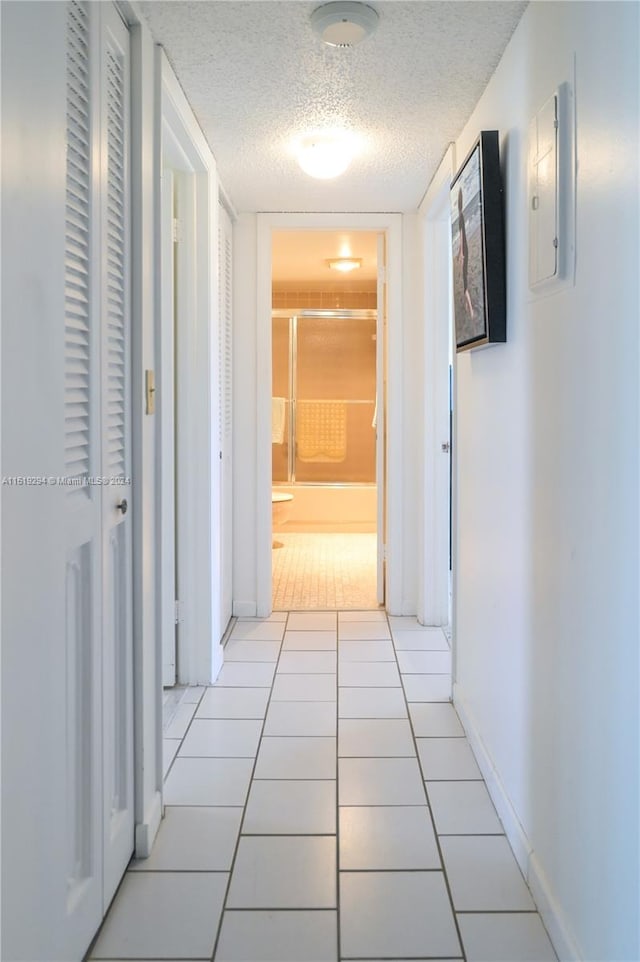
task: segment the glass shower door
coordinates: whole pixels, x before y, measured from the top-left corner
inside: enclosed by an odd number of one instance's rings
[[[329,484],[376,483],[376,436],[374,420],[376,389],[376,312],[301,312],[295,320],[293,364],[295,438],[293,463],[295,482],[300,483]]]

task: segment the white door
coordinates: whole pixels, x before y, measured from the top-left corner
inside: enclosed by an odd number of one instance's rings
[[[113,5],[102,5],[101,87],[102,187],[101,249],[102,279],[101,317],[102,419],[102,474],[109,483],[102,487],[103,621],[102,627],[103,727],[104,909],[108,906],[130,858],[133,847],[133,722],[131,455],[129,217],[129,33]]]
[[[387,540],[386,531],[386,381],[387,282],[386,273],[386,235],[382,233],[378,235],[377,256],[377,328],[376,351],[376,471],[377,497],[377,601],[381,606],[385,603],[386,546]]]
[[[232,514],[233,510],[232,483],[232,256],[232,224],[227,210],[220,204],[219,213],[219,424],[219,449],[220,533],[220,613],[219,638],[223,636],[232,614]]]
[[[161,491],[160,557],[161,587],[159,603],[163,661],[162,680],[164,688],[175,685],[177,676],[176,639],[176,544],[175,467],[175,307],[175,181],[173,169],[165,165],[162,172],[161,253],[161,323],[159,332],[160,354],[159,364],[160,378],[158,397],[161,432]]]
[[[66,735],[67,821],[67,932],[70,958],[82,954],[96,929],[126,867],[133,848],[133,793],[130,433],[128,123],[129,75],[128,32],[112,4],[87,4],[73,0],[67,6],[67,144],[65,267],[65,473],[70,482],[66,495],[66,604],[67,722]]]
[[[99,125],[91,122],[98,98],[100,66],[95,50],[99,39],[99,19],[86,3],[72,2],[67,7],[67,155],[65,233],[65,319],[64,458],[65,476],[71,482],[65,491],[66,568],[65,573],[66,736],[65,745],[67,886],[66,915],[62,928],[70,959],[82,955],[102,916],[102,702],[100,661],[102,646],[101,575],[102,568],[101,487],[87,483],[89,476],[101,473],[100,428],[100,315],[93,308],[100,285],[94,271],[99,242],[94,230],[96,208],[92,166],[100,152]]]

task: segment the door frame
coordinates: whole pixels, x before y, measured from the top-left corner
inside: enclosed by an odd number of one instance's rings
[[[383,232],[387,238],[388,327],[387,350],[387,406],[386,488],[384,493],[387,522],[386,567],[386,609],[393,614],[401,614],[402,603],[404,540],[402,492],[403,458],[403,415],[402,232],[402,215],[398,213],[263,213],[257,215],[256,443],[256,615],[267,617],[272,609],[272,520],[271,389],[272,341],[271,326],[272,296],[272,233],[278,230],[339,230]]]
[[[96,303],[99,335],[99,460],[104,475],[108,473],[110,441],[115,439],[108,426],[108,401],[121,398],[124,411],[122,430],[123,455],[122,470],[127,477],[126,485],[101,489],[100,526],[102,541],[101,596],[101,658],[96,669],[101,673],[102,707],[103,909],[105,915],[135,847],[134,676],[133,662],[134,580],[133,572],[134,532],[131,516],[127,517],[127,501],[137,510],[133,494],[133,212],[132,189],[133,147],[131,133],[132,101],[132,32],[115,3],[102,5],[100,12],[100,56],[101,178],[99,226],[99,246],[93,250],[95,275],[99,276],[100,298]],[[123,298],[113,311],[105,265],[110,247],[110,192],[113,185],[125,208],[120,220],[124,243]],[[109,142],[111,108],[117,106],[106,91],[110,54],[121,62],[124,105],[121,123],[114,129],[123,136],[124,184],[111,181],[109,170],[113,157]],[[123,310],[122,329],[125,364],[122,394],[110,388],[111,364],[119,364],[111,339],[119,324],[119,308]],[[111,248],[117,257],[117,245]]]
[[[218,474],[213,465],[217,462],[218,388],[218,207],[219,187],[215,161],[162,48],[156,46],[156,87],[158,91],[155,136],[158,157],[168,158],[177,175],[177,195],[184,212],[181,220],[178,260],[182,273],[177,293],[176,341],[178,412],[176,427],[177,484],[181,510],[177,512],[176,531],[181,629],[179,633],[177,681],[181,684],[212,684],[221,668],[223,657],[218,633],[220,600],[219,489]],[[162,539],[164,508],[172,485],[163,483],[174,475],[174,459],[170,444],[161,444],[171,428],[166,422],[174,416],[161,401],[163,383],[172,382],[174,374],[170,352],[161,350],[163,311],[156,311],[158,383],[158,474],[160,482],[157,520],[161,586],[171,544]],[[162,181],[157,184],[155,204],[158,227],[158,244],[162,244]],[[160,626],[168,614],[159,589],[157,610]],[[163,280],[159,269],[156,276],[156,301],[162,306]]]
[[[159,502],[163,524],[158,531],[158,547],[160,588],[158,602],[158,623],[162,660],[162,688],[173,686],[177,682],[176,592],[176,556],[177,543],[175,527],[175,432],[174,423],[175,401],[175,380],[174,253],[173,226],[175,195],[175,179],[170,146],[163,140],[161,184],[160,245],[161,295],[159,309],[160,323],[157,338],[159,384],[162,388],[155,398],[159,419],[159,455],[161,462],[159,477]]]
[[[424,442],[422,453],[422,512],[420,557],[423,561],[418,586],[418,620],[425,625],[450,627],[453,636],[453,610],[449,612],[449,520],[451,509],[452,577],[454,581],[452,589],[455,598],[455,490],[450,493],[449,468],[451,458],[452,474],[455,486],[455,445],[449,435],[455,431],[455,420],[450,432],[449,417],[449,369],[452,309],[450,183],[455,172],[455,145],[451,143],[420,207],[424,267],[422,298],[424,314],[423,376],[424,392],[423,396]],[[442,443],[451,442],[451,451],[443,452]],[[453,382],[455,386],[455,353],[453,359]]]
[[[233,232],[237,214],[228,196],[220,183],[218,210],[218,281],[219,285],[218,346],[218,381],[219,427],[218,440],[219,444],[218,481],[220,488],[220,508],[218,519],[220,535],[219,604],[218,632],[221,639],[225,635],[233,612],[233,503],[234,499],[233,478],[233,304],[234,300],[233,279]]]
[[[375,454],[377,491],[376,518],[376,596],[378,604],[384,606],[386,601],[386,552],[387,534],[386,501],[385,496],[387,480],[386,475],[386,441],[387,435],[386,412],[387,388],[387,238],[385,232],[379,232],[377,236],[376,291],[377,316],[376,323],[376,398],[374,419],[375,425]]]

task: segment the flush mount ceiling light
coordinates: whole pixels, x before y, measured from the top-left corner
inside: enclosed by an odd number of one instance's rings
[[[362,261],[360,258],[341,257],[327,260],[328,267],[346,273],[361,267]]]
[[[318,7],[311,15],[311,23],[314,29],[324,43],[334,47],[350,48],[359,43],[376,29],[379,17],[377,12],[371,7],[366,4],[352,0],[337,0]]]
[[[355,146],[352,138],[344,132],[336,131],[312,133],[300,139],[297,146],[297,158],[301,167],[308,175],[320,179],[330,179],[338,176],[346,170],[353,158]]]

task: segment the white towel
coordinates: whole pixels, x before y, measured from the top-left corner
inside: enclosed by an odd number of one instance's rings
[[[284,444],[286,405],[285,398],[279,397],[272,397],[272,443],[277,444]]]

